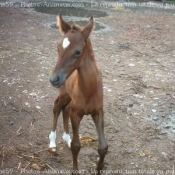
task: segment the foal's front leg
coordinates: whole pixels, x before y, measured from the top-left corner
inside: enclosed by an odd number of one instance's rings
[[[62,109],[62,106],[60,104],[60,97],[59,97],[55,100],[53,110],[53,116],[54,114],[53,119],[53,123],[52,130],[49,136],[50,142],[49,147],[51,152],[56,152],[56,130],[58,117]]]
[[[104,159],[108,149],[108,147],[104,134],[104,120],[103,111],[102,111],[98,114],[93,114],[92,117],[96,126],[97,131],[98,135],[98,151],[100,158],[98,163],[97,166],[96,171],[97,169],[98,175],[102,174],[100,172],[101,169],[102,171],[104,164]]]
[[[65,142],[67,143],[69,148],[71,147],[71,138],[69,132],[69,114],[70,110],[69,112],[70,108],[70,105],[68,104],[63,110],[63,118],[64,132],[62,137]]]
[[[53,125],[52,130],[49,136],[50,141],[49,148],[51,152],[56,152],[56,130],[58,117],[62,109],[64,109],[70,101],[70,97],[66,94],[60,94],[56,100],[55,99],[53,110],[54,117],[53,118]]]
[[[80,114],[76,114],[78,113],[74,110],[72,109],[70,109],[70,117],[72,125],[73,136],[71,144],[71,150],[73,158],[73,170],[72,174],[74,175],[74,174],[78,175],[79,174],[78,171],[78,165],[77,160],[78,156],[81,146],[81,144],[79,138],[79,126],[81,121],[83,117],[84,116]]]

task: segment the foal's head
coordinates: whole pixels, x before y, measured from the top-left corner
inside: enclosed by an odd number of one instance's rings
[[[64,36],[58,44],[57,48],[58,50],[58,60],[54,69],[51,76],[50,81],[53,86],[59,88],[72,73],[72,72],[78,68],[83,58],[84,54],[84,49],[86,46],[88,38],[94,26],[94,21],[92,16],[90,20],[84,28],[81,28],[76,25],[71,25],[66,22],[62,19],[61,15],[60,14],[57,18],[57,25],[59,26],[60,32],[64,34]]]

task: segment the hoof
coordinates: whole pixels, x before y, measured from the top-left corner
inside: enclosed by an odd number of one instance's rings
[[[54,153],[54,154],[57,153],[57,149],[55,148],[49,148],[49,152]]]
[[[72,170],[72,175],[80,175],[82,173],[79,173],[79,170]]]
[[[72,175],[81,175],[78,173],[73,173],[72,171]]]

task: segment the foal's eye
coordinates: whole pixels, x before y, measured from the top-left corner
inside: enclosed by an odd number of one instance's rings
[[[80,50],[76,50],[75,52],[75,56],[78,57],[81,55],[81,51]]]

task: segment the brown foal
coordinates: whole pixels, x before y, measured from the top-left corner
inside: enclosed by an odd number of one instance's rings
[[[94,27],[94,23],[93,16],[84,28],[81,28],[75,24],[71,25],[66,22],[62,19],[61,14],[57,18],[58,25],[60,30],[64,35],[62,40],[58,43],[58,50],[59,58],[53,71],[50,80],[51,83],[54,87],[59,88],[59,94],[54,104],[53,112],[54,116],[53,123],[53,128],[49,136],[50,142],[49,146],[51,151],[54,152],[56,151],[56,130],[57,120],[60,113],[62,110],[63,115],[64,131],[63,138],[71,149],[73,158],[73,174],[79,174],[74,172],[78,171],[77,159],[78,155],[81,146],[79,138],[79,126],[82,119],[84,115],[90,114],[96,126],[98,137],[99,144],[98,145],[98,152],[100,157],[99,161],[97,165],[97,173],[101,175],[100,171],[103,167],[104,159],[108,149],[108,146],[104,134],[104,127],[103,104],[103,93],[102,76],[100,71],[97,66],[94,56],[92,46],[89,37]],[[68,124],[69,118],[70,117],[73,131],[73,135],[72,142],[69,133],[69,129]]]

